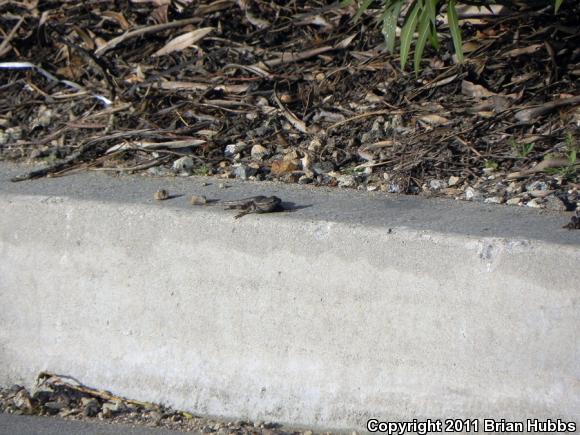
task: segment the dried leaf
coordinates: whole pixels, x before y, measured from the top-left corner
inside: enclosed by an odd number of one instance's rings
[[[527,47],[519,48],[511,50],[505,53],[504,52],[504,56],[509,57],[516,57],[525,54],[532,54],[544,47],[544,44],[535,44]]]
[[[132,3],[150,3],[156,6],[170,5],[172,0],[131,0]]]
[[[116,21],[123,30],[128,30],[131,26],[122,13],[117,12],[113,11],[105,11],[101,13],[101,16],[112,19],[114,21]]]
[[[435,114],[430,114],[428,115],[420,116],[419,121],[432,126],[445,125],[449,124],[450,121],[446,118],[442,116]]]
[[[203,38],[214,29],[211,27],[206,27],[204,28],[198,29],[181,35],[171,40],[163,47],[159,50],[153,54],[154,57],[166,55],[173,52],[183,50],[191,46]]]
[[[495,95],[495,93],[489,91],[481,85],[477,85],[469,81],[463,80],[462,83],[462,94],[472,97],[477,98],[489,97]]]
[[[226,93],[239,94],[245,93],[249,89],[249,85],[242,84],[240,85],[231,84],[233,85],[216,85],[209,83],[190,82],[176,81],[164,81],[155,86],[166,90],[198,90],[205,91],[211,89],[222,91]]]

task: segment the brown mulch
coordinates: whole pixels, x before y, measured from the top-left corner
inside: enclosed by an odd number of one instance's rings
[[[340,8],[332,1],[131,0],[47,1],[0,1],[0,160],[44,162],[43,170],[24,174],[20,179],[62,175],[79,170],[96,170],[117,173],[142,172],[155,175],[211,175],[305,183],[414,194],[440,194],[458,198],[571,210],[577,209],[579,180],[576,153],[580,138],[580,1],[565,0],[559,14],[554,15],[552,6],[526,10],[504,8],[495,15],[466,9],[461,12],[466,62],[458,66],[446,47],[451,45],[445,23],[440,26],[443,48],[438,52],[428,50],[419,75],[400,69],[398,56],[385,52],[383,38],[372,7],[359,22],[354,22],[355,7]]]

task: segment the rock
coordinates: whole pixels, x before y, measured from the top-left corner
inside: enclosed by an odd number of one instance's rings
[[[0,145],[4,145],[7,144],[10,140],[10,135],[4,131],[2,130],[0,130]]]
[[[50,415],[54,415],[66,407],[66,404],[58,401],[49,401],[45,403],[44,403],[43,407]]]
[[[506,204],[511,205],[520,205],[521,201],[521,198],[511,198],[506,201]]]
[[[313,179],[310,177],[306,175],[302,175],[298,180],[298,183],[301,184],[307,184],[312,183]]]
[[[334,166],[331,162],[325,161],[323,162],[313,163],[312,168],[313,172],[317,175],[322,175],[327,174],[332,171],[334,170]]]
[[[160,189],[154,193],[154,199],[160,201],[161,201],[165,200],[169,198],[169,193],[168,191],[164,189]]]
[[[300,165],[299,160],[286,160],[282,159],[284,160],[279,160],[272,162],[271,168],[271,172],[275,175],[281,175],[285,174],[290,173],[299,169]]]
[[[447,183],[449,187],[454,186],[458,184],[460,180],[460,178],[456,176],[450,176],[448,181]]]
[[[224,171],[223,173],[219,175],[219,178],[227,179],[231,179],[235,178],[235,174],[231,171]]]
[[[80,401],[82,409],[83,415],[90,417],[93,417],[97,415],[100,411],[100,405],[98,401],[96,399],[92,398],[86,398],[82,397]]]
[[[5,129],[5,133],[9,136],[9,141],[16,141],[21,139],[22,137],[22,128],[20,127],[13,127]]]
[[[367,185],[367,191],[375,191],[379,189],[379,186],[375,185]]]
[[[371,128],[371,131],[375,132],[382,133],[382,124],[384,124],[384,118],[380,117],[379,117],[374,120],[374,121]]]
[[[435,190],[439,190],[447,187],[447,183],[443,180],[433,179],[435,180],[430,180],[429,185],[430,189]]]
[[[19,409],[27,413],[31,412],[34,408],[31,397],[25,388],[21,388],[15,395],[12,400],[15,406]]]
[[[541,202],[540,203],[541,199],[539,198],[534,198],[529,201],[526,204],[527,207],[536,208],[543,208],[543,206]]]
[[[243,180],[247,180],[248,178],[249,177],[255,175],[257,172],[257,170],[248,166],[244,165],[239,165],[234,167],[234,174],[236,178],[239,178]]]
[[[257,144],[251,148],[251,156],[252,158],[257,160],[261,160],[269,155],[269,153],[268,149],[261,145]]]
[[[44,128],[48,127],[52,123],[53,115],[53,110],[48,108],[44,105],[40,105],[38,109],[38,114],[36,118],[32,123],[32,129],[39,127]]]
[[[205,196],[201,195],[192,195],[190,198],[190,204],[195,205],[203,205],[207,204],[207,199]]]
[[[271,422],[266,422],[262,424],[262,427],[265,429],[275,429],[281,426],[277,423]]]
[[[224,189],[228,187],[225,183],[219,183],[218,186],[219,189]]]
[[[481,197],[481,192],[477,190],[476,191],[473,187],[469,186],[464,190],[465,199],[469,201],[474,200],[480,199]]]
[[[484,200],[485,203],[501,204],[505,201],[503,197],[499,196],[495,196],[493,197],[489,197]]]
[[[107,402],[102,405],[102,407],[101,414],[103,418],[110,418],[112,417],[114,413],[113,408],[114,408],[112,404],[108,402]]]
[[[384,99],[380,97],[371,91],[372,92],[368,92],[365,96],[365,101],[371,103],[379,103],[383,101]]]
[[[160,412],[156,411],[153,411],[149,412],[149,418],[152,422],[155,425],[159,425],[163,417],[163,416]]]
[[[545,198],[545,205],[546,209],[559,212],[564,211],[566,211],[567,208],[564,202],[559,198],[553,195],[549,195],[549,196]]]
[[[400,183],[399,183],[396,181],[391,181],[388,185],[388,192],[390,193],[399,194],[403,192],[403,188]]]
[[[506,189],[506,192],[509,194],[514,194],[521,193],[523,190],[521,183],[511,182]]]
[[[230,144],[225,147],[224,154],[227,157],[233,157],[247,148],[248,146],[249,145],[244,142],[238,142],[234,144]]]
[[[31,394],[32,399],[36,400],[42,403],[48,401],[54,392],[54,389],[44,383],[36,386],[32,389]]]
[[[192,158],[188,156],[184,156],[174,161],[172,168],[176,173],[183,173],[190,176],[193,172],[194,162]]]
[[[530,192],[531,191],[543,191],[548,190],[549,187],[547,182],[542,181],[536,181],[531,183],[526,186],[526,190]]]
[[[308,150],[315,152],[319,151],[322,147],[322,144],[320,138],[316,137],[315,138],[311,140],[308,146]]]
[[[354,187],[356,184],[356,178],[352,175],[339,175],[341,176],[337,177],[338,185],[340,187],[346,188],[350,187]]]
[[[302,157],[302,155],[295,149],[288,152],[283,156],[283,160],[288,161],[296,161],[301,159]]]

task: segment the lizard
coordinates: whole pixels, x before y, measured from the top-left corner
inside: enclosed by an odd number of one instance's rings
[[[256,196],[233,201],[220,201],[220,204],[227,206],[227,209],[237,209],[242,211],[234,217],[237,219],[247,214],[254,213],[268,213],[277,211],[281,209],[281,199],[276,196],[265,197],[260,195],[261,196]]]

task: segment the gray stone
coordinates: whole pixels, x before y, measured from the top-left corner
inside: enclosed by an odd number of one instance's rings
[[[193,172],[194,164],[193,158],[188,156],[184,156],[174,161],[172,168],[176,173],[184,173],[190,176]]]
[[[464,190],[465,199],[469,201],[481,199],[482,195],[480,191],[473,188],[474,187],[469,186]]]
[[[567,208],[564,202],[559,198],[553,195],[550,195],[545,198],[545,205],[546,209],[559,212],[566,211]]]
[[[319,162],[315,163],[312,165],[312,169],[316,175],[322,175],[327,174],[332,171],[334,170],[334,165],[330,162],[327,161],[323,162]]]
[[[448,186],[446,182],[443,180],[434,179],[429,181],[429,188],[433,190],[440,190],[445,188]]]
[[[268,149],[263,146],[259,144],[257,144],[252,147],[251,152],[251,157],[256,160],[260,160],[268,156],[270,154],[269,153]]]
[[[239,165],[234,167],[234,173],[235,177],[244,180],[248,179],[250,176],[254,176],[257,172],[257,169],[244,165]]]
[[[355,176],[351,175],[341,175],[337,177],[338,185],[340,187],[354,187],[356,184],[356,180]]]
[[[224,154],[227,157],[233,157],[247,148],[248,146],[249,145],[244,142],[238,142],[234,144],[230,144],[225,147]]]
[[[549,186],[546,182],[542,181],[535,181],[525,186],[528,192],[535,191],[543,191],[548,190]]]

